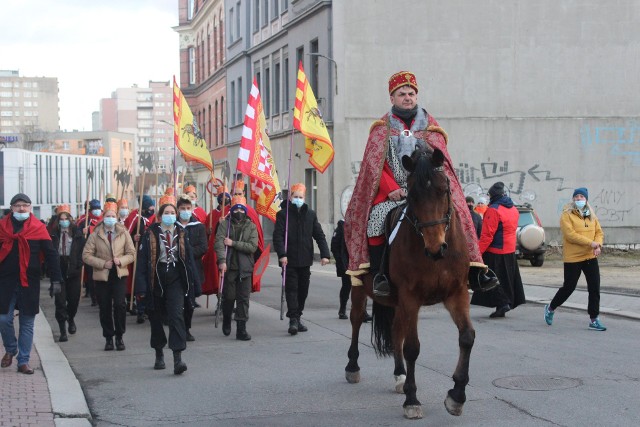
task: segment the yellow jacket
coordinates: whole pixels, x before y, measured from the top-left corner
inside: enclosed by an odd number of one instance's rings
[[[568,263],[579,262],[594,258],[594,249],[590,246],[593,241],[603,245],[604,235],[599,222],[588,203],[587,206],[590,216],[583,216],[582,212],[576,208],[574,204],[570,203],[564,207],[560,220],[560,226],[563,237],[563,261]]]

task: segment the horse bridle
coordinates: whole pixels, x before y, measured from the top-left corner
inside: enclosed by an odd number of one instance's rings
[[[445,229],[445,234],[450,227],[451,219],[453,211],[451,203],[451,199],[450,182],[449,178],[445,176],[447,181],[447,205],[448,207],[447,212],[444,217],[438,220],[423,222],[419,222],[415,215],[407,213],[406,218],[411,224],[414,228],[417,234],[424,237],[421,229],[434,226],[441,224],[446,224]],[[434,171],[440,172],[444,172],[444,166],[433,168]]]

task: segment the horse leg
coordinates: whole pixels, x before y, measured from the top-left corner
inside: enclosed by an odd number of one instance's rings
[[[393,327],[394,362],[395,364],[394,372],[395,386],[395,391],[400,394],[404,392],[404,386],[406,379],[406,374],[403,351],[404,336],[405,332],[402,322],[394,322]]]
[[[459,346],[460,350],[458,362],[453,375],[454,384],[454,388],[449,390],[444,403],[447,410],[451,415],[460,416],[462,413],[463,406],[466,400],[465,388],[469,381],[469,369],[470,355],[475,339],[475,331],[471,323],[469,312],[469,295],[465,286],[460,286],[461,290],[458,294],[447,299],[444,303],[459,331]]]
[[[348,355],[349,361],[345,369],[345,377],[349,383],[358,383],[360,380],[360,369],[357,362],[359,355],[358,345],[359,341],[359,332],[364,319],[366,296],[364,286],[352,286],[351,293],[351,303],[350,320],[352,328],[352,333],[351,344],[348,351]]]
[[[420,401],[417,398],[416,393],[417,389],[415,381],[415,363],[418,357],[420,350],[420,343],[418,338],[417,325],[417,321],[419,306],[410,308],[404,307],[396,312],[396,319],[398,323],[405,322],[406,331],[406,335],[403,346],[404,357],[406,361],[407,371],[406,380],[404,385],[405,401],[403,405],[405,417],[409,419],[418,419],[423,417],[423,414]]]

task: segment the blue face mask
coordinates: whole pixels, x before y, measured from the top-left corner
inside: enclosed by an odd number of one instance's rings
[[[108,217],[103,219],[104,224],[108,227],[112,227],[116,224],[117,220],[116,218],[112,217]]]
[[[175,223],[176,221],[176,215],[168,214],[163,214],[162,217],[162,224],[166,226],[169,226]]]
[[[119,213],[121,217],[127,217],[129,214],[129,210],[127,209],[120,209]]]
[[[91,211],[92,215],[98,217],[101,215],[102,211],[99,209],[95,209]]]
[[[297,198],[293,198],[295,199],[292,199],[292,203],[298,208],[300,208],[302,207],[304,203],[304,199]]]
[[[192,212],[190,211],[181,210],[179,214],[180,214],[180,219],[184,220],[188,220],[191,218],[192,214]]]
[[[582,209],[584,208],[586,204],[586,200],[577,200],[573,203],[580,209]]]
[[[17,220],[22,222],[28,219],[30,215],[30,212],[23,212],[25,213],[17,212],[13,212],[13,217]]]
[[[62,228],[68,228],[70,225],[70,221],[68,220],[60,220],[59,223]]]

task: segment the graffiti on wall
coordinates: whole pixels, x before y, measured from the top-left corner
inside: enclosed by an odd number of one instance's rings
[[[582,147],[587,150],[595,148],[599,146],[609,146],[609,154],[613,156],[629,158],[634,166],[640,166],[640,126],[635,123],[631,123],[626,126],[595,126],[585,125],[580,128],[580,136]]]

